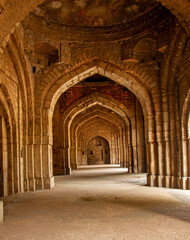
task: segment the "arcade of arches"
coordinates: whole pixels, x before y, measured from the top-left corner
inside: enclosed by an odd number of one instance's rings
[[[18,1],[2,0],[0,4],[0,161],[0,195],[2,196],[29,191],[48,189],[54,187],[54,176],[72,174],[72,170],[87,164],[118,164],[122,167],[128,168],[129,173],[147,173],[147,185],[152,186],[185,189],[190,189],[190,153],[189,149],[190,129],[190,24],[190,2],[186,0],[181,1],[173,0],[148,1],[104,0],[93,1],[81,0],[50,0],[46,1],[40,0]]]

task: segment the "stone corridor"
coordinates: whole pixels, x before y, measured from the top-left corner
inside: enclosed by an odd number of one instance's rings
[[[2,222],[2,207],[4,203],[4,225],[0,226],[0,240],[73,239],[102,240],[151,239],[190,239],[189,231],[190,153],[190,0],[28,0],[0,0],[0,222]]]

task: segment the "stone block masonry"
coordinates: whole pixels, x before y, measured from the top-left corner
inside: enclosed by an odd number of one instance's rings
[[[0,224],[4,223],[3,222],[3,201],[0,201]]]

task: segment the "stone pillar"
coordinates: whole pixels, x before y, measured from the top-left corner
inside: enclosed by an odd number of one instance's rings
[[[4,216],[3,209],[3,201],[0,201],[0,224],[4,223],[3,222],[3,214]]]
[[[190,186],[188,182],[189,182],[190,177],[188,175],[189,170],[190,166],[188,166],[188,157],[189,139],[186,137],[184,137],[182,143],[183,141],[183,161],[182,166],[183,164],[182,169],[183,169],[182,176],[182,181],[181,186],[182,184],[182,189],[186,190],[189,189],[190,189]]]
[[[13,164],[13,143],[9,143],[13,140],[11,138],[10,141],[8,144],[8,183],[9,181],[8,186],[8,195],[10,195],[14,193],[14,185],[13,183],[14,179]]]
[[[4,196],[4,191],[3,176],[3,137],[2,122],[2,118],[0,115],[0,196]]]
[[[62,151],[62,164],[61,164],[63,176],[64,175],[68,174],[67,173],[67,166],[66,161],[69,161],[67,160],[68,158],[68,148],[63,148]]]
[[[120,148],[119,146],[120,154],[120,166],[123,167],[124,167],[124,153],[123,149],[124,151],[123,146],[123,140],[121,135],[120,138],[121,136],[120,143]]]
[[[138,159],[137,146],[135,146],[137,145],[133,146],[133,173],[138,173]]]
[[[48,144],[43,144],[42,147],[42,159],[43,171],[43,175],[44,187],[45,189],[49,189],[53,187],[54,187],[54,180],[53,173],[52,152],[52,145]]]
[[[36,188],[37,190],[44,189],[43,175],[42,170],[42,164],[41,159],[42,159],[41,155],[42,155],[41,149],[41,145],[39,144],[34,144],[34,166],[35,178],[35,182]]]
[[[137,127],[136,134],[136,140],[137,150],[138,168],[138,172],[140,173],[145,172],[145,153],[144,146],[145,148],[144,139],[144,119],[142,109],[139,101],[136,98],[136,129]]]
[[[68,175],[72,174],[71,173],[71,169],[77,169],[76,154],[76,148],[75,146],[71,146],[69,149],[69,153],[68,164],[68,168],[67,172],[68,170]]]
[[[28,172],[29,186],[29,190],[31,191],[35,191],[36,189],[36,185],[34,177],[34,150],[33,145],[28,145],[27,147],[27,151],[28,167]]]
[[[132,163],[132,154],[133,156],[132,151],[132,147],[130,144],[128,147],[128,172],[131,173],[133,172]]]
[[[128,168],[128,147],[126,143],[124,146],[124,167],[127,168]]]
[[[128,155],[126,140],[126,135],[126,130],[122,130],[124,131],[125,131],[125,132],[121,133],[123,134],[123,154],[124,168],[128,167],[127,158],[128,160],[128,156],[127,153]]]
[[[58,170],[60,170],[59,174],[61,175],[65,175],[64,171],[65,167],[64,156],[64,149],[65,148],[61,147],[59,149],[59,155],[58,153],[59,158],[58,158],[60,161],[60,169]],[[55,158],[55,155],[53,152],[53,162]],[[54,173],[54,169],[53,170],[53,175]],[[54,168],[54,164],[53,167]]]
[[[14,175],[14,179],[13,177],[14,181],[14,193],[18,193],[19,191],[19,183],[18,185],[19,180],[19,176],[18,163],[17,147],[17,145],[15,141],[13,144],[13,163]]]
[[[171,150],[171,187],[173,188],[177,187],[177,133],[176,123],[175,112],[176,110],[175,105],[176,99],[176,95],[174,91],[173,91],[171,92],[170,93],[169,100],[170,102],[169,106],[170,114],[170,134],[171,146],[170,144]]]
[[[149,160],[150,161],[149,164],[149,185],[152,186],[157,186],[157,176],[156,167],[157,169],[156,164],[156,152],[155,154],[156,147],[156,143],[154,142],[149,142],[148,144]]]
[[[170,128],[169,123],[169,116],[168,101],[168,97],[166,92],[165,92],[163,93],[162,94],[162,100],[163,118],[163,143],[165,151],[165,157],[164,155],[165,161],[165,187],[169,188],[171,185],[171,157],[170,146],[169,129]]]
[[[3,172],[3,180],[4,196],[7,196],[8,194],[8,144],[7,139],[8,141],[7,136],[7,129],[4,118],[1,119],[3,120],[2,123],[2,149],[3,153],[2,151],[3,156],[2,154],[3,160],[2,162],[3,166],[2,164],[3,170],[2,170]]]
[[[23,148],[24,162],[25,160],[24,167],[24,191],[29,191],[29,180],[28,176],[29,178],[28,171],[28,157],[27,159],[28,155],[28,145],[27,145]]]
[[[160,187],[164,187],[165,183],[164,182],[165,177],[164,176],[164,156],[163,147],[163,143],[164,142],[160,141],[158,143],[158,186]]]
[[[171,186],[171,160],[170,156],[171,158],[170,145],[171,145],[170,141],[166,140],[168,141],[165,141],[165,151],[166,155],[165,153],[166,165],[166,171],[165,182],[165,186],[168,188],[172,187]]]
[[[137,149],[136,142],[137,141],[136,134],[136,128],[134,127],[132,127],[132,163],[131,161],[132,165],[132,171],[133,173],[137,173],[138,171],[138,161],[137,157],[138,157],[137,153]],[[134,121],[136,122],[136,118]]]
[[[118,164],[122,163],[120,162],[121,158],[120,160],[120,155],[118,143],[117,144],[115,149],[116,151],[116,159]]]

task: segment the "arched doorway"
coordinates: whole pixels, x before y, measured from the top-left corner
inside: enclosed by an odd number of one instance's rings
[[[108,141],[106,139],[99,136],[96,136],[96,137],[90,140],[87,147],[87,161],[88,165],[97,165],[106,164],[110,164],[110,149]]]
[[[89,61],[85,66],[85,70],[80,66],[76,72],[76,68],[71,76],[71,70],[68,75],[60,76],[57,80],[57,84],[52,86],[48,85],[42,96],[41,108],[42,112],[41,118],[43,127],[42,135],[42,139],[46,139],[42,147],[42,163],[44,167],[44,175],[45,183],[44,187],[47,188],[54,186],[53,170],[54,168],[53,164],[55,159],[52,159],[52,147],[54,147],[53,139],[53,131],[52,120],[57,110],[59,116],[59,107],[56,111],[56,104],[64,92],[68,91],[72,87],[81,83],[88,77],[94,76],[96,74],[112,80],[115,84],[119,84],[120,86],[129,90],[140,103],[142,114],[144,134],[144,143],[146,143],[147,148],[143,155],[146,155],[147,170],[148,174],[147,176],[148,184],[152,186],[156,186],[158,177],[157,172],[158,171],[157,164],[159,153],[157,157],[157,144],[155,141],[155,124],[159,122],[159,117],[155,119],[154,112],[154,104],[152,104],[151,97],[147,90],[146,86],[142,85],[141,80],[135,77],[131,74],[123,71],[119,72],[115,65],[110,65],[110,63],[106,63],[107,65],[106,70],[102,68],[100,59],[95,61]],[[132,140],[132,145],[122,145],[118,153],[122,160],[124,156],[128,156],[133,161],[129,161],[131,172],[138,172],[138,148],[134,139],[129,136],[127,137]],[[62,146],[59,152],[62,166],[64,165],[64,159],[68,157],[68,169],[65,170],[69,174],[71,171],[71,159],[76,159],[76,134],[74,134],[75,138],[73,141],[69,141],[66,147]],[[110,111],[111,116],[109,118],[110,121],[116,113]],[[76,106],[73,111],[78,111],[81,107]],[[121,131],[121,128],[118,128],[118,134],[128,131]],[[122,119],[126,119],[128,117],[123,114]],[[80,124],[80,119],[76,118],[78,124]],[[156,93],[153,94],[152,98],[156,98]],[[125,139],[122,133],[120,139]],[[143,137],[141,133],[135,136]],[[119,108],[122,109],[122,105],[118,104]],[[74,129],[78,128],[75,124]],[[123,124],[118,121],[117,121],[118,124]],[[80,68],[81,72],[77,73]],[[132,135],[136,132],[133,130]],[[146,160],[143,158],[139,160]],[[113,131],[116,131],[115,127]],[[110,71],[111,67],[112,74]],[[69,133],[69,138],[71,137]],[[141,91],[137,90],[141,89]]]
[[[77,167],[82,165],[111,164],[116,164],[128,168],[130,173],[135,172],[146,172],[145,136],[145,126],[143,112],[141,105],[136,96],[125,87],[110,79],[97,74],[95,74],[72,86],[60,96],[55,106],[53,117],[53,175],[69,174],[72,169],[77,169]]]

